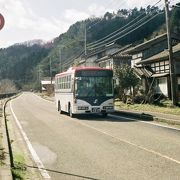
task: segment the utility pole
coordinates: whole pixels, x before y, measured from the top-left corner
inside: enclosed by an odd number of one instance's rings
[[[38,65],[37,76],[38,87],[37,88],[41,91],[42,90],[41,79],[41,72],[40,65]]]
[[[170,73],[171,89],[171,95],[172,105],[175,106],[176,104],[176,89],[175,74],[174,64],[173,53],[172,46],[171,31],[170,25],[169,12],[169,4],[168,0],[165,0],[165,7],[166,21],[167,37],[168,44],[169,56],[169,65]]]
[[[87,35],[86,22],[84,24],[85,31],[84,34],[84,43],[85,57],[85,65],[86,67],[86,62],[87,48]]]
[[[60,62],[60,72],[62,72],[62,55],[61,48],[59,52]]]
[[[41,79],[40,81],[40,65],[38,65],[38,81],[40,84]]]
[[[49,64],[50,62],[49,66],[50,64],[50,70],[49,68],[50,71],[50,75],[51,83],[52,85],[52,66],[51,62],[51,58],[50,56],[50,60]]]
[[[86,57],[87,53],[87,35],[86,24],[86,22],[84,26],[86,27],[84,27],[85,29],[84,41],[85,55]]]

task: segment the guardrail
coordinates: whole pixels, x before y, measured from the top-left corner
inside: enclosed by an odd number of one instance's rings
[[[0,99],[6,98],[16,95],[18,93],[2,93],[4,94],[0,94]]]

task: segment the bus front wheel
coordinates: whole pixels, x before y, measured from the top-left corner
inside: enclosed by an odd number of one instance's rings
[[[102,113],[102,117],[107,117],[107,113]]]
[[[62,114],[61,105],[59,101],[58,103],[58,110],[60,114]]]
[[[74,114],[72,112],[72,108],[70,104],[69,106],[69,115],[72,119],[74,116]]]

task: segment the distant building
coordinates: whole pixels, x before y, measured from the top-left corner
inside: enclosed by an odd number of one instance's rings
[[[116,44],[111,44],[113,45],[106,46],[92,50],[85,56],[84,56],[79,59],[78,60],[76,64],[79,66],[99,66],[99,63],[97,63],[97,59],[98,60],[102,58],[119,50],[120,46]]]
[[[116,67],[119,66],[123,64],[126,64],[131,65],[131,60],[132,56],[127,54],[122,53],[127,49],[128,49],[130,45],[128,45],[117,49],[116,51],[112,52],[111,52],[108,54],[96,60],[95,61],[96,64],[101,67],[106,68],[110,68],[114,69],[115,65]]]
[[[54,90],[54,86],[55,82],[53,77],[53,79],[50,77],[46,77],[42,79],[41,82],[41,88],[42,92],[52,93]]]

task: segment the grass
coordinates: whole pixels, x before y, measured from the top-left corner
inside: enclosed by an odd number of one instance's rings
[[[168,105],[164,106],[155,105],[145,104],[126,104],[120,101],[115,101],[115,107],[120,110],[131,110],[140,111],[145,112],[143,111],[156,112],[163,113],[165,114],[180,115],[180,107],[175,107],[169,106],[169,102]]]
[[[23,156],[18,154],[15,154],[14,157],[14,167],[12,169],[12,175],[14,180],[24,180],[26,176],[27,169],[25,164],[25,160]]]
[[[0,166],[3,166],[4,165],[4,161],[6,157],[5,154],[4,148],[2,147],[1,136],[0,138]]]
[[[2,136],[3,138],[2,132],[0,132],[0,166],[3,166],[4,164],[5,157],[5,153],[4,149],[2,145]],[[0,127],[1,125],[1,123],[2,119],[1,121],[2,113],[2,109],[0,106]],[[1,130],[1,128],[0,129]]]

